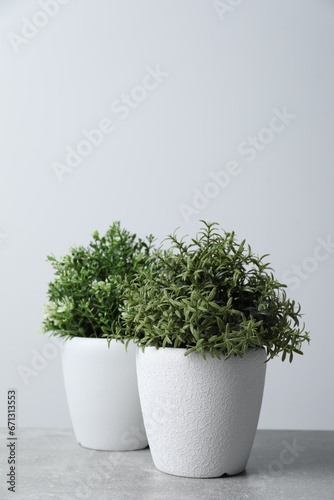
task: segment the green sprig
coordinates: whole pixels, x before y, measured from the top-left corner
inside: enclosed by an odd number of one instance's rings
[[[284,285],[277,281],[265,259],[267,254],[260,257],[254,254],[245,241],[237,242],[234,232],[219,232],[218,223],[207,223],[202,221],[204,225],[199,234],[188,244],[174,233],[166,239],[170,246],[166,251],[162,246],[154,251],[148,260],[147,266],[141,268],[132,279],[127,278],[127,285],[122,296],[120,338],[133,338],[140,347],[153,346],[157,348],[181,347],[186,349],[186,356],[195,350],[204,356],[207,351],[212,356],[229,358],[233,355],[243,356],[249,348],[265,348],[269,359],[281,354],[283,362],[287,356],[291,363],[294,354],[302,354],[302,343],[310,340],[304,325],[300,326],[300,305],[287,298]]]

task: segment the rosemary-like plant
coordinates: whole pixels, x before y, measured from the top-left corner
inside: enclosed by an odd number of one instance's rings
[[[195,350],[205,356],[206,352],[218,357],[222,355],[228,358],[233,355],[243,356],[249,348],[265,348],[269,359],[281,353],[283,362],[287,357],[291,362],[295,353],[302,354],[301,346],[304,341],[309,342],[309,335],[300,324],[300,305],[287,298],[284,285],[277,281],[265,259],[267,254],[260,257],[254,254],[245,241],[237,242],[234,232],[219,231],[218,224],[201,221],[204,225],[199,234],[188,244],[174,234],[167,237],[170,247],[166,250],[161,247],[153,251],[147,266],[141,268],[134,278],[130,280],[123,294],[122,319],[122,338],[133,338],[139,346],[154,346],[158,348],[186,348],[186,356]]]

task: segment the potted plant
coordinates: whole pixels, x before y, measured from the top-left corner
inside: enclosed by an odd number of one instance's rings
[[[288,356],[291,362],[295,353],[302,354],[301,344],[310,339],[303,326],[299,326],[300,306],[287,298],[283,285],[277,281],[264,260],[266,256],[258,257],[244,241],[238,244],[234,232],[221,232],[216,224],[202,221],[204,225],[197,237],[188,242],[173,235],[169,236],[170,249],[161,247],[153,252],[146,267],[142,268],[125,290],[122,317],[126,337],[131,338],[141,347],[137,353],[137,372],[140,398],[148,440],[155,465],[161,471],[185,477],[214,477],[238,474],[244,470],[249,457],[257,426],[263,394],[266,366],[265,362],[282,353],[282,361]]]
[[[116,326],[119,320],[125,276],[132,278],[140,268],[145,267],[152,245],[152,236],[142,240],[121,227],[119,222],[114,222],[103,237],[97,232],[93,233],[92,240],[87,247],[81,246],[71,248],[68,254],[58,259],[52,255],[48,257],[55,272],[54,280],[48,286],[48,296],[42,328],[42,332],[60,336],[65,339],[62,349],[62,361],[65,386],[69,409],[76,439],[84,447],[102,450],[127,450],[147,447],[147,440],[143,424],[138,392],[135,357],[137,347],[131,341],[127,352],[122,343],[115,339]],[[122,330],[118,328],[118,338]]]

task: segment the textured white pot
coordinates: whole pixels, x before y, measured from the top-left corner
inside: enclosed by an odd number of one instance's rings
[[[155,466],[161,471],[178,476],[202,478],[218,477],[226,473],[230,475],[238,474],[245,469],[251,450],[258,422],[262,400],[266,368],[265,360],[266,356],[265,350],[249,350],[243,358],[234,357],[227,360],[212,358],[208,355],[206,361],[197,352],[184,357],[184,349],[146,347],[144,353],[140,348],[137,353],[137,371],[139,391],[144,420],[150,448]]]
[[[106,339],[83,338],[76,337],[63,343],[62,350],[62,359],[64,379],[69,409],[76,439],[84,447],[102,450],[116,451],[141,449],[148,445],[143,423],[138,392],[136,369],[136,347],[134,343],[130,343],[127,352],[124,345],[112,339],[109,349]]]

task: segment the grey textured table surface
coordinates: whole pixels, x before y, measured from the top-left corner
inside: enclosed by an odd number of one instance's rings
[[[0,434],[1,438],[0,461],[1,466],[0,499],[49,500],[95,499],[130,500],[195,499],[213,500],[217,499],[230,500],[274,500],[279,499],[290,500],[334,500],[334,432],[318,431],[279,431],[261,430],[257,433],[246,471],[237,476],[212,479],[190,479],[177,477],[165,474],[155,469],[148,449],[132,452],[105,452],[86,449],[76,443],[72,430],[42,429],[22,429],[18,431],[17,459],[18,463],[16,493],[7,492],[6,475],[8,471],[6,443],[7,431],[3,429]]]

